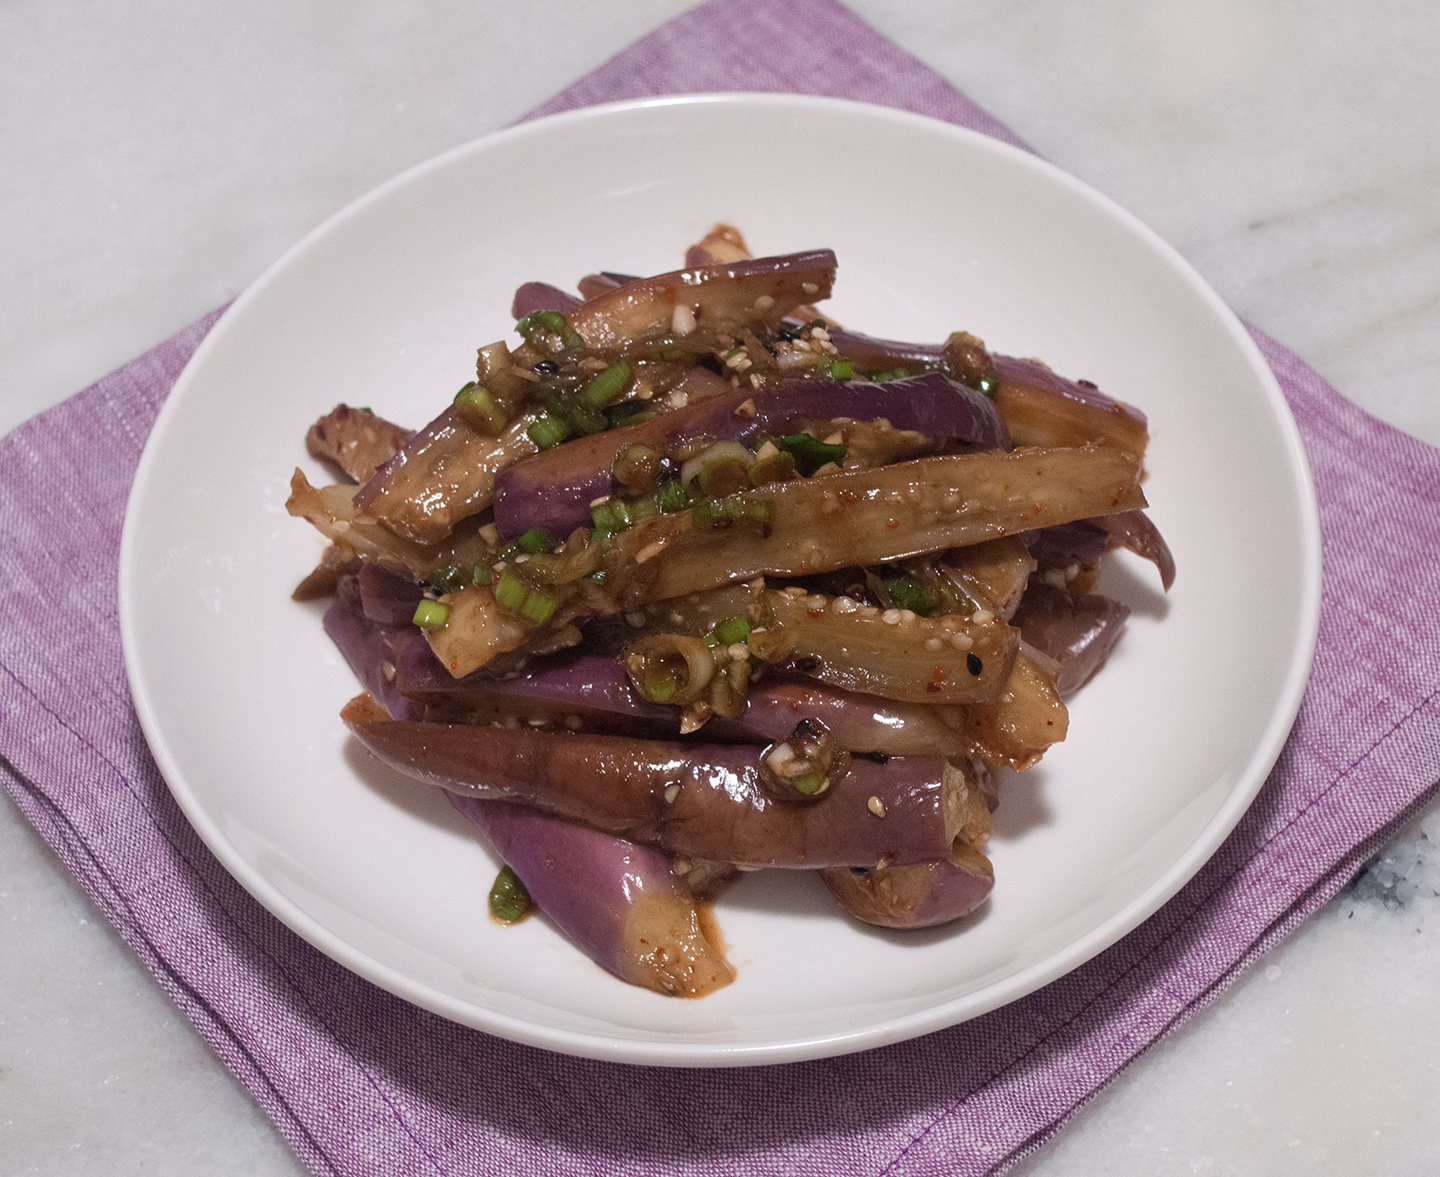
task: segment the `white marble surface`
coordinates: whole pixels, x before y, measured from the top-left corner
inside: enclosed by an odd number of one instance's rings
[[[267,264],[330,212],[407,165],[506,123],[688,4],[682,0],[549,4],[253,1],[243,6],[8,0],[0,18],[0,433],[55,403],[239,291]],[[1213,0],[1096,3],[855,0],[852,8],[939,70],[1050,158],[1125,204],[1187,255],[1237,311],[1298,351],[1352,399],[1393,424],[1440,444],[1440,93],[1440,5],[1313,0],[1282,4]],[[1412,1173],[1440,1171],[1439,867],[1423,859],[1440,839],[1439,813],[1396,844],[1395,863],[1325,909],[1218,1001],[1134,1065],[1018,1171],[1037,1177],[1089,1174]],[[302,1168],[245,1091],[230,1077],[7,799],[0,806],[0,1174],[294,1174]]]

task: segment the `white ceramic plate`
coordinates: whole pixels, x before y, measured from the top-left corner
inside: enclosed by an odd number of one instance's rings
[[[1185,262],[1128,214],[1047,163],[977,134],[893,110],[820,99],[761,95],[669,99],[596,108],[517,127],[453,151],[388,183],[317,229],[234,304],[186,368],[150,439],[130,501],[121,556],[121,619],[130,681],[143,727],[178,802],[225,867],[286,924],[346,966],[427,1009],[497,1034],[566,1052],[638,1063],[728,1065],[799,1060],[879,1045],[959,1022],[1023,995],[1084,962],[1152,913],[1202,865],[1243,813],[1280,750],[1307,677],[1318,615],[1319,531],[1303,451],[1276,384],[1241,325]],[[1005,353],[1036,356],[1148,411],[1153,430],[1146,495],[1179,561],[1178,583],[1166,599],[1150,566],[1120,558],[1105,582],[1135,613],[1106,670],[1073,701],[1070,738],[1037,769],[1007,781],[991,850],[998,881],[990,904],[957,927],[906,935],[865,928],[841,916],[816,878],[800,871],[747,876],[717,908],[738,981],[702,1002],[669,1000],[614,981],[540,919],[506,930],[488,921],[483,900],[497,864],[441,796],[381,772],[349,738],[336,713],[358,687],[320,628],[319,609],[291,603],[288,592],[321,552],[319,537],[282,508],[295,464],[321,477],[303,453],[306,425],[341,399],[417,427],[435,414],[472,371],[476,346],[510,334],[510,292],[526,279],[566,285],[599,268],[649,274],[679,267],[685,248],[719,219],[739,224],[758,253],[833,246],[841,261],[832,313],[844,324],[882,336],[936,340],[963,326]]]

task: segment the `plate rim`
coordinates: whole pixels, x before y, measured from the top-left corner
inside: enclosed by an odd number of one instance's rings
[[[599,104],[518,123],[460,144],[399,172],[332,213],[272,262],[226,309],[186,364],[150,429],[127,500],[119,550],[118,613],[127,682],[140,726],[168,789],[208,849],[251,896],[292,931],[339,964],[393,994],[452,1021],[517,1042],[579,1057],[643,1065],[700,1067],[778,1064],[831,1057],[901,1041],[971,1020],[1022,997],[1084,965],[1158,911],[1206,864],[1247,811],[1279,756],[1300,707],[1313,663],[1319,626],[1321,556],[1318,505],[1311,470],[1295,420],[1274,373],[1243,323],[1188,261],[1147,225],[1103,193],[1031,152],[958,124],[889,106],[830,97],[760,92],[671,94]],[[549,1026],[461,1000],[405,976],[332,932],[253,868],[205,809],[179,767],[146,684],[137,612],[139,508],[160,461],[169,425],[230,326],[289,264],[335,227],[402,187],[466,155],[561,124],[626,116],[637,111],[713,104],[842,110],[951,135],[1042,173],[1102,208],[1159,253],[1212,310],[1256,376],[1282,436],[1288,482],[1297,493],[1303,522],[1298,544],[1304,575],[1297,614],[1296,643],[1263,733],[1220,808],[1164,874],[1128,904],[1040,962],[962,996],[917,1011],[854,1028],[782,1042],[737,1045],[697,1042],[682,1036],[664,1040],[627,1039]]]

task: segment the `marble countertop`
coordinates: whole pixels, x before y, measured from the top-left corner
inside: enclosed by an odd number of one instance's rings
[[[253,1],[237,7],[148,0],[110,6],[14,0],[0,8],[0,257],[0,435],[230,298],[326,215],[411,164],[511,121],[690,3],[683,0],[527,5]],[[1240,315],[1283,341],[1370,413],[1440,445],[1440,117],[1440,7],[1401,2],[1250,4],[1235,0],[976,3],[971,0],[852,0],[853,10],[943,74],[1053,161],[1119,201],[1179,248]],[[1017,1171],[1036,1177],[1077,1174],[1412,1173],[1440,1168],[1440,1004],[1433,1000],[1440,963],[1440,807],[1431,807],[1360,880],[1185,1026],[1139,1060]],[[296,1174],[304,1171],[255,1102],[232,1078],[7,799],[0,803],[0,1172],[46,1174]]]

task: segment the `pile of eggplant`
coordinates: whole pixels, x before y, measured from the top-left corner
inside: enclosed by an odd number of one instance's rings
[[[837,262],[829,250],[753,259],[735,229],[718,224],[675,272],[644,278],[602,272],[580,280],[579,296],[536,282],[520,287],[513,306],[520,343],[481,347],[474,380],[433,420],[415,433],[343,403],[312,426],[306,448],[342,474],[333,485],[313,486],[297,468],[288,507],[332,541],[295,598],[331,598],[323,624],[367,690],[341,712],[352,733],[378,758],[414,781],[443,788],[507,863],[492,895],[492,913],[512,921],[533,905],[614,976],[663,994],[698,997],[732,981],[709,905],[738,872],[768,868],[814,870],[851,917],[891,928],[933,927],[975,911],[994,885],[984,849],[998,797],[995,769],[1026,770],[1067,733],[1066,699],[1103,663],[1124,626],[1126,607],[1092,591],[1103,553],[1123,545],[1153,562],[1168,590],[1175,563],[1143,509],[1144,414],[1037,362],[991,354],[979,338],[957,331],[941,346],[894,342],[845,331],[814,310],[831,293]]]

